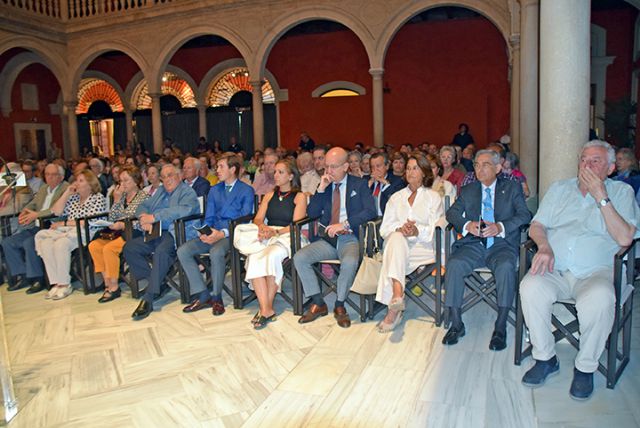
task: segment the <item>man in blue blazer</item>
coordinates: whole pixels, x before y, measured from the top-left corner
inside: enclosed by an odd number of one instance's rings
[[[198,297],[190,304],[183,308],[183,312],[188,313],[211,307],[214,316],[222,315],[225,311],[222,299],[222,290],[225,273],[225,257],[231,245],[228,238],[230,221],[252,213],[254,208],[254,191],[252,187],[239,180],[237,176],[241,167],[241,159],[236,155],[226,155],[218,160],[216,170],[220,182],[213,186],[209,192],[205,214],[205,222],[211,229],[211,233],[207,235],[203,234],[186,242],[177,251],[178,257],[189,282],[191,293]],[[194,256],[209,252],[213,288],[212,295],[206,287]]]
[[[371,165],[371,177],[369,180],[369,184],[375,203],[378,216],[383,216],[387,202],[392,195],[406,186],[405,180],[389,172],[389,168],[390,164],[388,156],[385,152],[373,154],[370,161]]]
[[[312,266],[321,260],[340,259],[340,272],[337,282],[337,298],[334,310],[334,316],[339,326],[345,328],[350,327],[350,318],[345,309],[344,304],[358,268],[359,252],[358,234],[359,226],[376,217],[376,210],[374,201],[366,180],[348,174],[348,154],[343,148],[333,148],[327,152],[325,173],[322,177],[316,193],[311,197],[307,210],[309,217],[318,219],[323,237],[300,250],[294,257],[294,264],[303,286],[305,295],[312,299],[312,304],[305,314],[299,319],[299,323],[306,323],[328,314],[328,308],[325,302],[315,273]]]
[[[461,308],[465,289],[464,278],[477,268],[487,266],[492,272],[496,281],[499,312],[488,348],[498,351],[506,348],[506,325],[508,314],[514,299],[516,279],[516,267],[520,238],[520,227],[531,221],[531,214],[527,208],[521,185],[514,181],[496,177],[501,170],[500,155],[492,150],[480,150],[475,157],[474,166],[478,181],[463,187],[453,206],[446,212],[446,218],[463,237],[453,245],[452,253],[446,264],[447,270],[445,280],[446,297],[445,305],[449,310],[451,326],[443,339],[443,344],[454,345],[465,333],[465,327],[461,319]]]
[[[199,176],[198,172],[199,172],[201,165],[200,160],[192,157],[189,157],[184,160],[183,167],[183,174],[184,182],[193,189],[198,197],[204,197],[209,193],[210,187],[209,181]]]

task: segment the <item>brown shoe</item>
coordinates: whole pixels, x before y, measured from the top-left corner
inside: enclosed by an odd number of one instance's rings
[[[218,316],[224,314],[225,310],[224,305],[222,301],[212,301],[212,313],[214,316]]]
[[[319,306],[313,303],[308,310],[299,318],[298,322],[302,324],[314,321],[318,318],[328,315],[328,308],[326,304]]]
[[[338,325],[343,328],[347,328],[350,327],[351,323],[350,318],[346,311],[345,307],[341,306],[339,307],[335,307],[334,312],[334,317],[336,320]]]
[[[211,307],[212,307],[214,303],[212,299],[209,299],[204,302],[202,302],[198,299],[195,300],[195,301],[188,305],[183,308],[183,312],[186,313],[190,313],[194,312]]]

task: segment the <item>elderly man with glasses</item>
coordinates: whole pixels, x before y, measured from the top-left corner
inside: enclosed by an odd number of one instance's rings
[[[144,232],[151,233],[154,222],[160,222],[161,234],[153,239],[143,236],[139,236],[126,242],[123,252],[126,261],[134,278],[139,281],[144,280],[148,282],[142,299],[132,315],[133,319],[144,319],[153,311],[153,300],[161,294],[161,289],[165,277],[176,260],[176,246],[174,226],[174,221],[181,217],[199,213],[199,206],[195,191],[187,184],[181,181],[181,171],[172,164],[167,164],[162,168],[160,176],[164,184],[150,198],[141,203],[136,212],[139,223],[138,227]],[[193,227],[187,227],[187,233],[195,233]],[[151,267],[147,260],[147,256],[152,256]]]

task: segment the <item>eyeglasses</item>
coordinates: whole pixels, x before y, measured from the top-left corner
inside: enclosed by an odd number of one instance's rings
[[[486,168],[493,167],[494,165],[493,163],[489,162],[481,162],[483,163],[478,162],[474,162],[473,166],[475,167],[473,168]]]

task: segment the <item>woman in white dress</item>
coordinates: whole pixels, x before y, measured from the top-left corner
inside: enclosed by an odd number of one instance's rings
[[[378,324],[378,332],[390,332],[400,323],[405,307],[404,292],[406,275],[422,265],[431,263],[435,261],[434,234],[436,223],[444,214],[442,199],[438,193],[431,189],[434,177],[428,160],[423,155],[415,154],[409,157],[406,168],[406,179],[408,186],[392,195],[388,202],[380,229],[380,233],[384,241],[383,261],[377,289],[376,300],[388,306],[387,316]]]
[[[269,322],[275,320],[276,314],[273,308],[273,303],[276,293],[280,291],[283,277],[282,262],[290,255],[290,240],[289,225],[293,222],[300,220],[306,216],[307,200],[306,195],[300,191],[300,175],[294,161],[289,160],[281,160],[276,164],[274,173],[275,189],[264,196],[253,222],[258,226],[258,239],[266,243],[266,247],[256,253],[248,255],[246,262],[246,273],[245,280],[250,281],[258,299],[259,310],[252,320],[252,324],[256,330],[262,328]]]

